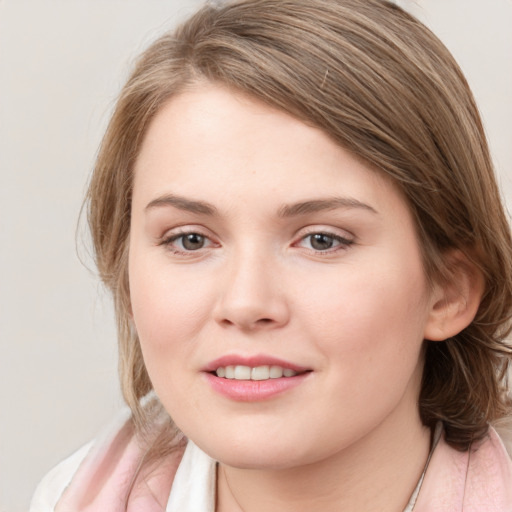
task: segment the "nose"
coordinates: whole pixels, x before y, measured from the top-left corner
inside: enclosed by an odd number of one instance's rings
[[[232,261],[228,264],[220,275],[219,292],[214,312],[215,320],[224,327],[234,326],[244,331],[266,330],[284,326],[288,323],[290,315],[289,307],[278,266],[272,263],[272,259],[261,254],[257,254],[253,251],[249,254],[245,253],[232,256]]]

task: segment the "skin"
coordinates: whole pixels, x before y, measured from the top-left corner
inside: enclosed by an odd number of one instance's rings
[[[129,257],[129,275],[133,315],[147,368],[157,395],[180,429],[208,454],[219,461],[217,511],[286,511],[317,510],[400,511],[405,507],[422,471],[429,450],[430,434],[420,423],[417,406],[422,370],[422,340],[436,330],[441,290],[428,288],[412,216],[398,189],[388,179],[334,143],[325,133],[251,98],[215,85],[202,84],[171,99],[153,119],[135,166]],[[289,361],[311,370],[299,386],[261,402],[236,402],[212,390],[202,370],[209,362],[227,354],[250,356],[264,354]],[[328,207],[294,209],[288,206],[314,200],[329,201],[342,198],[342,205]],[[315,233],[329,234],[321,240],[332,247],[321,251],[310,236]],[[198,233],[193,249],[184,247],[182,233]],[[207,202],[216,214],[199,207],[197,202]]]

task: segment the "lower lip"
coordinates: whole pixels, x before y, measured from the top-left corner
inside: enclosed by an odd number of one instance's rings
[[[233,400],[246,402],[266,400],[290,390],[300,385],[310,373],[308,372],[291,377],[287,377],[257,381],[249,380],[241,380],[221,378],[211,373],[205,373],[206,378],[213,390]]]

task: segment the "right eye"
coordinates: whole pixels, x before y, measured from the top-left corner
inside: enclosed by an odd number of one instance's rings
[[[208,237],[196,232],[184,232],[176,234],[172,234],[164,239],[161,244],[169,248],[173,252],[178,254],[194,252],[211,246],[213,243]]]

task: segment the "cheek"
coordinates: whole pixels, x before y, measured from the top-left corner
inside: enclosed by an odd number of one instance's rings
[[[354,271],[347,272],[336,282],[331,281],[331,289],[325,294],[316,293],[313,297],[317,306],[309,309],[308,315],[310,319],[310,335],[314,334],[319,347],[326,356],[326,360],[342,366],[345,375],[350,375],[352,379],[362,379],[358,372],[364,371],[366,381],[373,381],[372,375],[377,379],[402,370],[409,375],[417,365],[423,341],[423,333],[428,311],[425,279],[421,265],[393,265],[391,261],[387,263],[388,271],[382,273],[382,268],[386,266],[386,259],[380,258],[378,267],[367,266],[362,273]]]
[[[196,395],[193,390],[193,384],[187,381],[200,322],[201,312],[196,300],[192,300],[192,292],[184,285],[180,291],[180,284],[163,275],[157,277],[137,271],[131,274],[131,290],[133,317],[145,365],[154,388],[169,413],[174,417],[176,406],[179,410],[194,402]]]
[[[133,315],[140,336],[154,344],[163,343],[162,349],[174,338],[183,331],[187,331],[194,326],[198,326],[204,314],[203,309],[209,297],[203,280],[199,279],[195,276],[191,276],[184,270],[173,270],[164,257],[147,257],[132,250],[129,267],[130,293]],[[202,301],[198,301],[198,297],[202,297]]]
[[[171,384],[169,377],[185,368],[204,317],[203,304],[197,300],[198,293],[197,285],[180,272],[171,272],[168,265],[160,263],[157,259],[140,256],[134,250],[131,255],[129,268],[130,290],[133,318],[138,335],[145,363],[150,377],[156,389],[162,381]],[[205,293],[199,296],[207,297]]]
[[[130,289],[134,322],[136,327],[146,368],[154,388],[167,411],[181,428],[187,429],[191,410],[201,410],[201,399],[202,395],[201,380],[196,378],[198,367],[198,355],[205,347],[205,340],[212,341],[211,315],[212,307],[218,292],[213,279],[211,269],[185,265],[171,266],[165,257],[148,257],[147,253],[137,254],[134,250],[130,262]]]
[[[317,347],[323,356],[323,363],[320,373],[325,391],[318,400],[316,408],[325,415],[326,428],[334,437],[336,430],[342,428],[349,432],[370,429],[397,407],[407,394],[409,407],[414,409],[419,391],[422,371],[421,352],[425,311],[420,275],[418,285],[410,285],[415,279],[398,281],[366,274],[367,281],[362,281],[355,276],[345,278],[343,291],[336,294],[336,299],[324,303],[330,304],[320,317],[310,316],[310,326],[315,325],[315,337],[310,330],[308,335],[316,341]],[[340,420],[340,408],[344,413]],[[332,404],[341,404],[338,409]],[[361,287],[361,282],[368,283]]]

